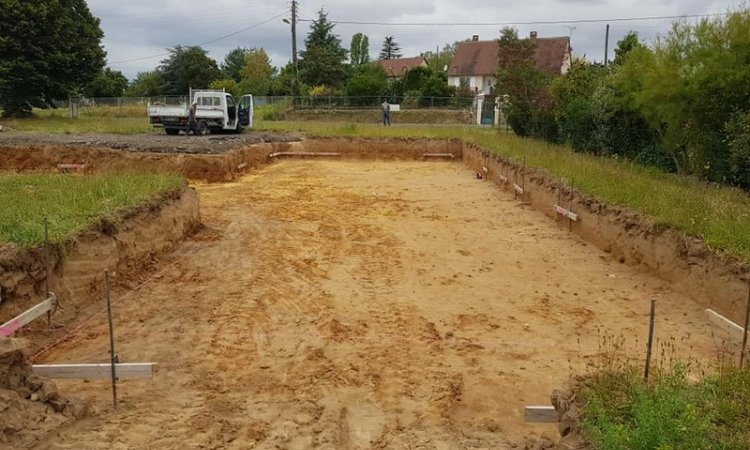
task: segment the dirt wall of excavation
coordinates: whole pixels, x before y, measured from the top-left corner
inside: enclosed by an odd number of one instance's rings
[[[622,263],[641,266],[665,280],[678,285],[707,308],[711,308],[739,323],[743,323],[750,267],[737,259],[722,255],[708,248],[703,241],[672,230],[657,227],[644,216],[597,200],[570,189],[541,170],[527,169],[524,177],[523,168],[514,162],[504,160],[488,151],[471,144],[465,144],[463,148],[463,160],[469,167],[478,172],[489,169],[485,178],[512,192],[514,182],[525,187],[524,201],[554,219],[556,215],[553,206],[561,197],[564,209],[570,208],[579,218],[572,223],[571,230],[611,255]],[[570,222],[566,219],[561,219],[561,226],[568,227]],[[507,182],[502,181],[501,176],[508,178]]]
[[[109,270],[114,282],[126,282],[137,275],[160,254],[171,249],[187,235],[200,226],[199,196],[193,188],[186,188],[170,193],[148,204],[129,211],[117,222],[102,222],[81,233],[69,242],[54,246],[50,252],[50,290],[56,294],[61,306],[54,315],[56,323],[66,323],[76,318],[79,312],[97,300],[102,298],[103,270]],[[45,272],[43,248],[24,250],[14,246],[0,247],[0,287],[2,298],[0,305],[0,323],[7,321],[45,298]],[[29,329],[46,325],[42,319],[29,325]]]
[[[223,182],[233,180],[247,172],[273,162],[275,158],[284,158],[287,152],[301,153],[335,152],[341,155],[332,157],[378,159],[423,159],[425,153],[449,153],[460,159],[461,145],[459,140],[335,138],[324,138],[292,142],[271,142],[251,145],[227,150],[220,153],[191,153],[139,150],[119,150],[102,147],[80,146],[31,145],[17,146],[0,144],[0,170],[21,171],[56,171],[59,164],[72,164],[85,165],[88,171],[136,169],[177,171],[192,180],[211,182]]]
[[[289,143],[266,143],[247,148],[233,149],[221,154],[198,154],[116,150],[102,147],[63,147],[46,145],[25,147],[11,146],[0,146],[0,170],[25,171],[39,170],[46,171],[56,171],[58,164],[74,164],[85,165],[87,170],[93,171],[130,169],[163,170],[171,170],[182,174],[190,179],[211,182],[231,181],[240,174],[267,161],[271,153],[289,150]]]

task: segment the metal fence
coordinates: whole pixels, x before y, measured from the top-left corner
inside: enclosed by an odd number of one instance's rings
[[[256,107],[271,105],[278,105],[287,107],[291,109],[377,109],[386,98],[390,104],[400,104],[402,109],[426,109],[433,108],[458,110],[475,108],[477,98],[473,97],[391,96],[387,97],[379,96],[303,96],[299,97],[285,96],[255,96],[254,101]],[[149,104],[168,105],[188,105],[190,100],[188,96],[156,96],[154,97],[122,97],[100,98],[72,98],[68,100],[55,102],[56,108],[76,108],[83,110],[94,108],[110,108],[145,107]]]

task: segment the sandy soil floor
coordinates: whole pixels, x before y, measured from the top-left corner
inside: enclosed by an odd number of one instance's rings
[[[123,381],[119,386],[120,408],[113,410],[107,381],[66,381],[58,384],[66,396],[90,398],[99,413],[48,436],[37,448],[94,448],[282,448],[299,449],[422,448],[427,449],[508,448],[530,436],[556,436],[555,426],[523,424],[523,405],[548,403],[552,389],[565,383],[572,371],[581,372],[597,361],[605,335],[625,338],[629,353],[643,356],[650,297],[657,298],[659,355],[674,345],[698,358],[711,356],[716,346],[698,304],[670,286],[640,271],[609,260],[607,255],[576,238],[537,211],[520,206],[490,183],[476,180],[468,169],[457,163],[283,161],[233,183],[199,186],[206,229],[163,260],[149,283],[132,293],[123,285],[114,292],[118,352],[123,362],[159,362],[159,370],[152,380]],[[45,356],[45,362],[100,362],[108,361],[106,316],[102,315],[92,325]]]

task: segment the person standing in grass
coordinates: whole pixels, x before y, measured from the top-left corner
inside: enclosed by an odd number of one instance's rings
[[[186,131],[186,136],[190,134],[191,131],[193,131],[193,134],[196,135],[198,134],[197,120],[196,118],[197,102],[193,102],[189,110],[187,119],[188,123],[188,127]]]
[[[384,126],[390,126],[390,106],[387,100],[388,99],[384,100],[381,106],[382,107],[383,117],[383,122]]]

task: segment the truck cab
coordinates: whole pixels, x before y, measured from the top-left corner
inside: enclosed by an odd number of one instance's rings
[[[252,95],[246,95],[240,98],[238,103],[231,95],[223,90],[191,90],[189,97],[193,102],[197,103],[196,117],[199,134],[227,132],[241,132],[244,127],[252,127],[254,107]],[[157,127],[164,127],[166,134],[178,134],[180,130],[187,131],[188,125],[187,121],[189,105],[183,104],[179,106],[155,105],[148,104],[148,113],[151,124]]]

